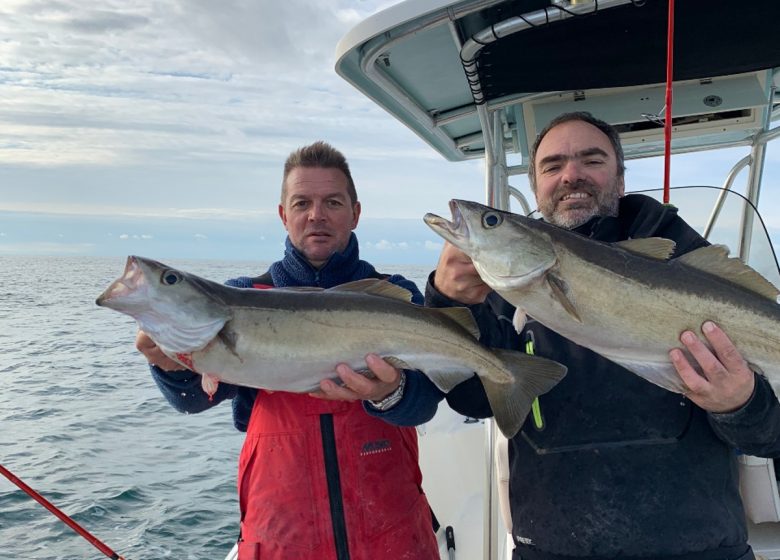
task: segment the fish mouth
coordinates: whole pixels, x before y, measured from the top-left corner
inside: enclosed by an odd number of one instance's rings
[[[423,219],[428,226],[436,233],[460,249],[464,249],[469,239],[469,232],[468,227],[459,208],[458,201],[453,199],[449,203],[450,210],[452,215],[451,221],[432,213],[426,213]]]
[[[140,286],[146,283],[143,271],[136,257],[130,255],[127,260],[123,275],[112,283],[96,300],[96,304],[100,306],[112,307],[112,302],[130,295],[137,291]]]

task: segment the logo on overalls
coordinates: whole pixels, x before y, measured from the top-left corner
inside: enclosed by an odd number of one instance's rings
[[[387,439],[382,439],[380,440],[370,441],[363,444],[360,455],[362,456],[380,453],[392,450],[391,441]]]

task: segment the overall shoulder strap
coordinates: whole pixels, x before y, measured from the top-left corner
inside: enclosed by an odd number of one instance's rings
[[[253,287],[258,288],[269,288],[274,287],[272,276],[270,270],[256,277],[251,278],[251,283]]]

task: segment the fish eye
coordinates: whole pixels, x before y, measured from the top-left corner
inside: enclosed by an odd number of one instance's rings
[[[500,214],[493,212],[488,212],[483,215],[482,221],[484,228],[492,228],[496,227],[502,223],[503,218]]]
[[[172,270],[166,270],[161,276],[161,280],[163,284],[170,286],[174,285],[178,283],[182,280],[181,274],[176,271]]]

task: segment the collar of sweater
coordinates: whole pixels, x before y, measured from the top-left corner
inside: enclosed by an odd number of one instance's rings
[[[352,232],[347,246],[343,252],[335,252],[320,269],[316,269],[310,264],[299,250],[294,247],[288,236],[285,242],[285,255],[283,259],[274,263],[270,269],[274,285],[278,287],[310,286],[328,288],[351,281],[369,277],[376,274],[374,267],[367,262],[359,259],[359,249],[356,236]]]

